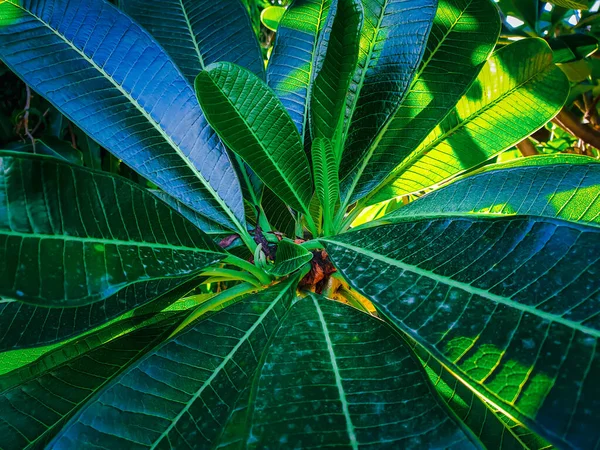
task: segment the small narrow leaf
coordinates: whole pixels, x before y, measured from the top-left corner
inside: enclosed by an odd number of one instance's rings
[[[270,270],[270,273],[279,277],[287,275],[294,272],[302,267],[312,259],[313,254],[301,246],[296,244],[289,240],[285,239],[278,243],[275,264]]]
[[[316,193],[323,209],[324,228],[329,230],[332,224],[336,206],[339,201],[339,191],[338,164],[329,139],[318,138],[313,141],[312,150],[313,171],[316,189]]]
[[[343,142],[342,133],[346,115],[346,104],[349,86],[357,65],[359,54],[361,30],[363,21],[363,9],[360,0],[338,0],[335,9],[335,17],[330,25],[329,38],[327,49],[322,65],[314,84],[311,102],[311,122],[313,138],[326,138],[333,142],[336,155],[336,162],[341,156]]]
[[[195,83],[197,95],[203,110],[211,124],[230,149],[242,157],[245,161],[270,189],[291,206],[301,212],[307,212],[312,194],[312,181],[308,162],[297,130],[289,115],[274,93],[256,76],[242,68],[230,63],[215,63],[199,74]]]
[[[318,45],[330,11],[332,0],[295,0],[288,7],[277,30],[275,44],[267,68],[267,82],[279,98],[289,113],[298,130],[301,137],[305,139],[308,129],[310,92],[318,69],[318,62],[322,56]]]

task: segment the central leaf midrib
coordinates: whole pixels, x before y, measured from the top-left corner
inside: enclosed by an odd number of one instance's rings
[[[358,442],[356,437],[355,428],[349,412],[348,403],[337,363],[336,356],[325,319],[317,300],[313,295],[312,300],[318,314],[324,336],[326,342],[327,348],[335,379],[336,385],[342,406],[343,414],[345,418],[349,442],[353,450],[359,450]]]
[[[518,310],[555,323],[559,323],[571,329],[575,329],[587,334],[600,338],[600,331],[594,329],[573,321],[565,319],[559,316],[542,311],[531,306],[525,305],[506,297],[501,296],[463,282],[457,281],[451,278],[399,261],[363,248],[333,240],[327,239],[322,240],[326,242],[343,247],[368,257],[430,279],[441,283],[445,285],[457,288],[469,293]]]
[[[192,40],[195,49],[198,55],[199,61],[203,71],[205,67],[204,59],[200,50],[198,42],[195,35],[184,4],[184,0],[179,0],[184,18]]]
[[[240,222],[230,209],[203,176],[181,151],[172,139],[161,127],[141,106],[135,99],[131,96],[110,76],[81,50],[74,45],[61,33],[32,12],[20,5],[11,2],[13,5],[31,16],[57,36],[73,50],[77,53],[100,73],[102,74],[104,79],[109,80],[114,87],[133,104],[140,113],[148,120],[164,139],[192,171],[219,204],[225,212],[239,229],[243,229]]]
[[[0,229],[0,235],[18,237],[25,239],[52,240],[56,240],[68,242],[76,242],[92,244],[119,245],[137,247],[174,250],[207,253],[224,256],[224,254],[217,251],[195,247],[191,247],[176,245],[156,243],[152,243],[141,241],[131,241],[116,239],[112,239],[92,237],[83,237],[67,235],[53,235],[37,233],[26,233]]]
[[[267,150],[249,123],[240,112],[239,114],[236,106],[229,97],[213,79],[209,74],[209,78],[214,86],[244,124],[262,151],[277,170],[277,172],[285,183],[288,188],[297,201],[304,213],[309,214],[308,208],[299,197],[298,194],[286,176],[282,172],[280,168],[276,163],[271,154]],[[294,130],[299,134],[295,125],[293,126]],[[244,160],[246,159],[240,155]],[[299,139],[300,143],[301,139]]]
[[[256,329],[260,326],[271,311],[287,292],[287,287],[282,287],[282,290],[255,322],[244,334],[239,341],[229,353],[225,356],[223,360],[213,371],[211,375],[202,385],[190,399],[175,418],[171,422],[168,428],[158,437],[150,448],[150,450],[156,449],[159,444],[169,433],[175,427],[178,422],[191,407],[200,396],[204,390],[208,387],[217,376],[233,358],[242,345],[250,338]]]

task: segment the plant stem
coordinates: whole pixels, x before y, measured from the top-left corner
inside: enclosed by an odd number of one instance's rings
[[[235,266],[250,273],[256,277],[262,285],[268,285],[272,282],[270,276],[256,266],[234,255],[228,255],[224,262],[231,265]]]
[[[309,230],[313,236],[314,237],[318,236],[318,230],[314,221],[312,217],[309,212],[305,212],[304,216],[306,220],[307,226]]]
[[[250,293],[259,291],[266,288],[264,287],[257,287],[249,283],[243,283],[230,288],[215,296],[198,306],[171,334],[169,338],[174,336],[179,333],[189,325],[207,312],[229,302],[237,297]]]
[[[586,124],[581,123],[576,116],[566,109],[564,107],[552,121],[579,139],[597,149],[600,149],[600,132]]]
[[[525,138],[524,140],[517,144],[517,147],[521,153],[524,157],[530,156],[534,156],[539,154],[535,146],[532,142],[530,138]]]
[[[261,284],[259,280],[254,276],[245,272],[237,271],[228,269],[218,268],[209,268],[202,272],[202,276],[224,277],[228,279],[233,280],[245,281],[252,284],[256,286],[260,286]]]
[[[311,240],[300,244],[300,245],[307,250],[317,250],[322,249],[325,247],[317,240]]]

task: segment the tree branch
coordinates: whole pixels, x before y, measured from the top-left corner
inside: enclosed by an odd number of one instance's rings
[[[597,149],[600,149],[600,132],[586,124],[582,123],[576,116],[566,109],[564,107],[559,113],[559,114],[551,121],[567,131],[574,136],[580,139],[585,143]]]

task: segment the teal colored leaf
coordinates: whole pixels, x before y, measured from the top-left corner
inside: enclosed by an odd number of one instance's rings
[[[194,288],[199,284],[199,280],[185,278],[160,280],[133,284],[102,301],[83,306],[51,308],[28,304],[7,298],[0,298],[0,352],[10,350],[51,345],[93,329],[121,316],[125,313],[137,313],[141,307],[146,308],[156,307],[157,310],[170,304]]]
[[[65,425],[50,444],[50,448],[70,449],[91,446],[96,442],[110,442],[116,448],[178,448],[182,447],[211,448],[217,444],[221,433],[221,428],[235,412],[234,405],[253,375],[259,364],[259,358],[289,307],[295,291],[288,282],[245,297],[242,301],[219,312],[202,318],[156,348],[118,375]]]
[[[51,156],[70,163],[81,165],[83,164],[83,157],[82,153],[67,142],[51,136],[47,136],[41,139],[35,139],[34,143],[30,142],[13,142],[8,144],[3,147],[3,150],[17,151],[27,153]]]
[[[364,19],[361,34],[358,65],[348,91],[347,106],[350,116],[346,121],[342,137],[345,142],[344,154],[341,160],[340,175],[343,180],[360,164],[373,142],[384,126],[396,113],[402,101],[407,94],[425,51],[427,41],[434,21],[438,0],[363,0]]]
[[[275,261],[275,265],[270,269],[270,273],[279,277],[287,275],[296,271],[309,262],[313,256],[311,252],[289,240],[285,239],[278,243]]]
[[[200,273],[202,269],[223,259],[225,255],[206,235],[145,190],[122,178],[63,163],[56,159],[19,153],[1,152],[0,160],[0,258],[4,263],[0,270],[0,294],[33,305],[45,307],[73,307],[87,305],[107,299],[125,287],[141,282],[188,278]]]
[[[600,443],[600,430],[597,426],[596,412],[600,406],[600,388],[596,381],[600,373],[600,360],[597,341],[600,334],[599,298],[600,280],[596,273],[600,247],[600,232],[599,228],[554,219],[522,216],[491,218],[468,216],[433,217],[402,220],[321,240],[336,267],[351,285],[374,303],[380,314],[386,317],[472,389],[549,442],[561,448],[593,448]]]
[[[231,150],[240,155],[265,184],[290,206],[302,212],[307,212],[312,194],[312,183],[309,165],[297,130],[289,115],[274,93],[256,76],[240,67],[229,63],[216,63],[198,75],[195,86],[202,109],[213,127]]]
[[[265,73],[262,53],[254,32],[246,9],[239,0],[220,0],[216,2],[208,0],[163,0],[159,1],[133,0],[119,0],[119,7],[128,15],[141,25],[160,43],[180,69],[191,84],[200,71],[213,62],[224,61],[235,63],[246,68],[264,79]]]
[[[573,155],[523,157],[513,162],[490,166],[472,175],[460,179],[446,187],[435,191],[385,217],[383,220],[395,217],[415,217],[425,215],[449,215],[459,213],[503,215],[530,215],[554,218],[600,226],[600,164],[594,159]]]
[[[404,341],[381,321],[346,306],[313,294],[299,301],[292,307],[273,339],[256,380],[248,421],[250,425],[248,447],[253,448],[269,448],[275,443],[281,443],[283,448],[322,448],[335,447],[352,449],[373,448],[400,448],[404,449],[447,448],[473,449],[478,448],[432,391],[429,381]]]
[[[278,28],[274,47],[267,68],[267,83],[277,95],[289,113],[298,130],[300,135],[303,139],[307,131],[309,116],[309,106],[311,87],[317,72],[322,50],[319,49],[320,33],[324,30],[332,0],[295,0],[287,9]]]
[[[159,190],[150,190],[150,192],[184,217],[192,223],[199,229],[209,235],[216,235],[231,234],[226,229],[217,223],[210,220],[188,207],[184,204],[168,194]]]
[[[523,39],[500,49],[489,59],[474,83],[452,111],[429,135],[421,145],[400,163],[386,179],[367,199],[370,204],[418,191],[449,179],[483,163],[490,158],[511,147],[552,119],[562,108],[569,93],[569,84],[563,73],[552,62],[552,53],[547,43],[540,39]]]
[[[336,16],[328,19],[327,29],[328,39],[325,55],[319,73],[315,80],[311,100],[311,132],[313,138],[326,138],[332,142],[337,166],[342,151],[344,126],[346,115],[346,104],[349,85],[356,69],[359,55],[361,32],[363,24],[363,8],[360,0],[338,0],[331,11]],[[325,42],[321,47],[323,53],[325,48]]]
[[[49,448],[45,446],[72,415],[106,387],[112,379],[118,377],[120,372],[161,343],[169,334],[181,319],[181,315],[167,315],[166,319],[136,330],[136,319],[132,319],[59,348],[52,353],[14,373],[0,377],[0,432],[2,436],[0,448],[8,450],[16,449]],[[124,334],[119,337],[119,328]],[[108,338],[108,342],[97,342],[104,340]],[[83,441],[78,448],[85,445]]]
[[[192,88],[166,53],[141,27],[106,1],[72,0],[21,0],[1,3],[0,8],[0,59],[23,80],[98,143],[163,190],[198,212],[227,227],[238,230],[245,230],[243,202],[238,180],[223,145],[209,126],[200,109]],[[105,28],[111,23],[110,31]]]
[[[469,88],[493,49],[499,34],[501,24],[495,4],[488,0],[440,0],[423,58],[405,98],[391,120],[386,124],[354,170],[345,176],[343,190],[349,193],[351,202],[367,194],[380,183],[404,159],[409,156],[456,104]]]
[[[323,209],[323,218],[325,228],[329,230],[333,222],[336,205],[339,201],[339,189],[338,164],[332,147],[330,141],[322,138],[317,138],[313,142],[311,155],[312,153],[313,170],[316,189],[316,193]]]

